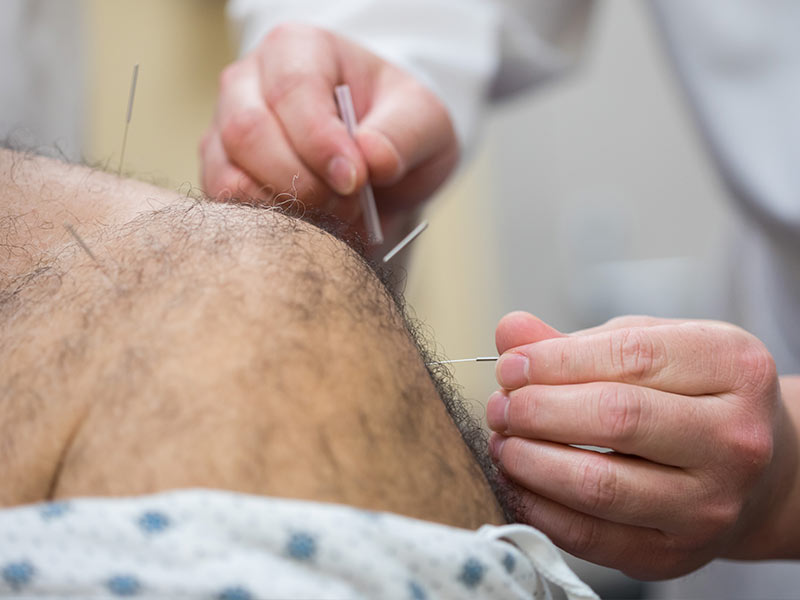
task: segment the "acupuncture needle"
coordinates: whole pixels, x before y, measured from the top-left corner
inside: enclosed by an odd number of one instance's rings
[[[387,263],[397,254],[413,241],[428,227],[428,221],[423,221],[406,236],[390,251],[382,259],[383,263]]]
[[[134,101],[139,68],[139,64],[136,64],[133,69],[132,77],[129,95],[129,100],[123,138],[117,176],[121,175],[123,165],[126,146],[127,142],[128,132],[132,115]]]
[[[426,366],[449,364],[457,363],[474,362],[493,362],[499,360],[499,357],[495,356],[481,356],[483,357],[478,357],[462,359],[446,360],[442,361],[438,361],[427,363],[426,362]]]
[[[371,184],[367,181],[361,190],[359,196],[370,243],[377,245],[383,244],[384,238]],[[357,124],[351,92],[348,85],[339,85],[334,89],[340,115],[351,137],[355,138]]]

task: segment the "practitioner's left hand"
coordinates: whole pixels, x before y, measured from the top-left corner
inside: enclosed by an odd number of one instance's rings
[[[773,547],[784,529],[798,469],[796,433],[782,401],[774,360],[759,339],[732,325],[708,321],[678,321],[637,317],[615,319],[597,328],[565,336],[527,313],[512,313],[501,320],[496,333],[498,352],[497,379],[503,389],[491,396],[486,415],[493,431],[490,450],[504,477],[515,483],[515,517],[544,531],[557,545],[582,558],[619,569],[639,579],[669,578],[687,573],[720,556],[732,558],[779,557],[785,550]],[[614,449],[610,454],[571,447],[571,443]]]

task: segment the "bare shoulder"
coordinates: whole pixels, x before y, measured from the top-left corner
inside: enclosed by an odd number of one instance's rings
[[[127,495],[173,488],[198,486],[343,503],[465,526],[501,520],[500,510],[480,468],[463,441],[399,307],[368,265],[346,244],[316,227],[278,210],[183,200],[86,233],[85,248],[74,241],[63,248],[45,270],[34,274],[0,308],[5,325],[0,343],[0,379],[11,382],[0,402],[1,480],[15,482],[0,491],[2,505],[80,495]]]

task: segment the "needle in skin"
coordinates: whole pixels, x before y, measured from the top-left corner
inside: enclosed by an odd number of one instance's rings
[[[137,81],[138,77],[139,65],[136,64],[133,70],[126,121],[123,137],[121,153],[118,168],[118,176],[121,175],[124,159],[125,150],[127,141],[128,131],[131,119]]]
[[[459,359],[440,361],[431,362],[425,364],[427,366],[458,363],[471,362],[494,362],[500,359],[496,356],[485,356],[483,357],[477,357],[473,358]]]
[[[397,254],[413,241],[428,227],[428,221],[423,221],[391,250],[383,257],[383,264],[387,263]]]
[[[98,259],[81,236],[77,232],[73,226],[67,223],[63,223],[66,230],[73,238],[82,250],[99,268],[104,277],[113,285],[117,288],[116,284],[112,281],[102,263]]]

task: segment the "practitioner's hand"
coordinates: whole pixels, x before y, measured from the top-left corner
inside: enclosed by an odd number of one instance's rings
[[[670,578],[690,571],[719,556],[744,559],[793,556],[798,546],[794,501],[798,468],[796,433],[784,405],[773,359],[759,340],[733,325],[707,321],[675,321],[638,317],[617,318],[602,326],[566,337],[527,313],[512,313],[501,320],[496,333],[498,352],[497,379],[504,390],[491,397],[486,414],[493,434],[490,448],[504,475],[518,485],[518,519],[541,529],[566,551],[644,579]],[[606,454],[572,447],[570,443],[614,449]],[[783,391],[788,401],[791,392],[787,381]]]
[[[457,160],[458,146],[449,116],[442,103],[410,75],[351,42],[325,30],[303,25],[282,25],[268,34],[254,51],[225,69],[221,77],[217,111],[200,145],[203,185],[209,194],[226,198],[247,196],[274,201],[276,194],[295,191],[302,202],[322,208],[351,223],[361,215],[356,193],[370,177],[382,217],[412,208],[430,196],[451,172]],[[359,126],[355,142],[338,116],[333,87],[344,82],[351,86]]]

